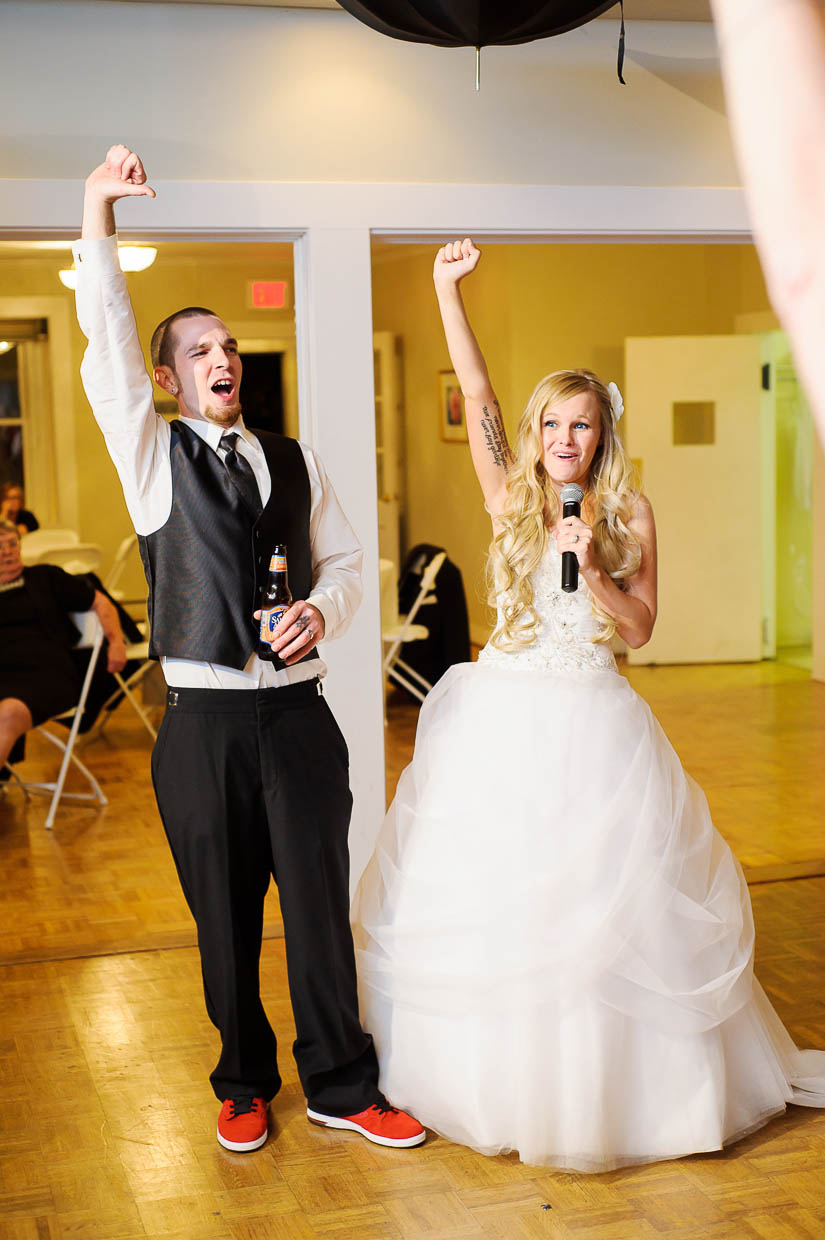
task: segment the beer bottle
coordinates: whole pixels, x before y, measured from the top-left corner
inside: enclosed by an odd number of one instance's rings
[[[267,583],[262,593],[261,602],[260,632],[257,653],[260,659],[281,664],[280,658],[272,649],[270,643],[274,638],[277,626],[281,618],[292,604],[292,595],[288,583],[287,560],[287,549],[285,544],[276,544],[271,558]]]

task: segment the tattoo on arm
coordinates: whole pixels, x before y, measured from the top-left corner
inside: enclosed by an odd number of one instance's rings
[[[487,405],[483,405],[482,412],[481,427],[487,447],[492,455],[494,464],[506,469],[509,463],[509,450],[498,401],[494,400],[495,409],[491,410]]]

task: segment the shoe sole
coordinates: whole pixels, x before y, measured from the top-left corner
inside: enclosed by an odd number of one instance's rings
[[[334,1129],[355,1131],[373,1143],[388,1147],[399,1148],[409,1148],[419,1145],[426,1140],[426,1131],[407,1138],[394,1138],[386,1137],[376,1134],[346,1118],[319,1114],[307,1107],[307,1119],[316,1125]]]
[[[233,1152],[246,1152],[254,1150],[261,1147],[266,1141],[268,1137],[268,1130],[263,1133],[263,1135],[250,1142],[233,1142],[222,1136],[219,1129],[217,1131],[217,1141],[225,1148]]]

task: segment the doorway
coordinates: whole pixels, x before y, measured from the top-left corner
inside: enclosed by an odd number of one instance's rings
[[[0,318],[0,483],[12,482],[24,489],[26,507],[34,511],[42,523],[52,520],[55,508],[54,466],[55,452],[49,371],[49,325],[47,319],[35,316],[31,318]]]

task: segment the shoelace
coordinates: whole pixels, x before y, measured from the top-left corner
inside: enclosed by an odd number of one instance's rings
[[[255,1104],[256,1100],[254,1096],[241,1096],[230,1099],[231,1114],[229,1118],[234,1118],[240,1115],[250,1113],[256,1110]]]
[[[380,1115],[393,1114],[399,1114],[398,1109],[390,1105],[388,1102],[385,1101],[380,1104],[373,1104],[370,1109],[376,1110]]]

